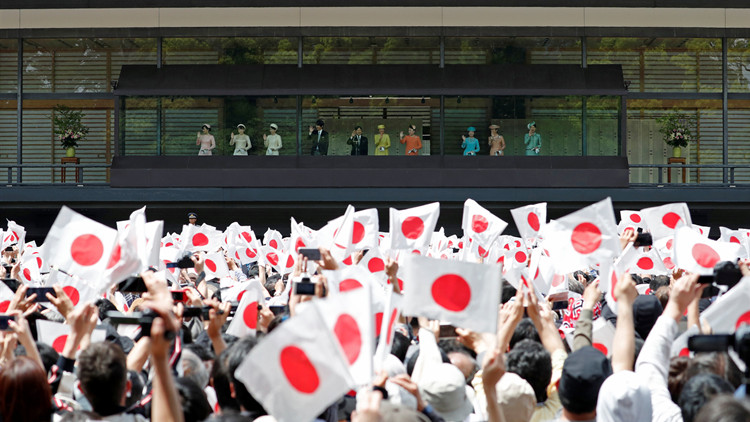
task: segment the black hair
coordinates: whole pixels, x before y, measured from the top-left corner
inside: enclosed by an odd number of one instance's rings
[[[721,394],[713,398],[706,403],[697,414],[694,420],[696,422],[745,422],[750,421],[750,401],[747,399],[738,399],[730,395]]]
[[[362,129],[362,126],[358,125],[354,128],[355,131],[359,129]]]
[[[240,339],[231,346],[228,350],[225,363],[228,371],[228,377],[234,388],[237,401],[246,411],[259,415],[265,415],[267,413],[260,403],[252,396],[241,381],[235,378],[235,372],[240,365],[251,351],[257,345],[257,338],[248,336]]]
[[[439,340],[438,344],[441,349],[447,353],[452,353],[454,352],[463,353],[475,359],[476,359],[477,355],[475,351],[470,349],[453,338],[448,339],[443,339]]]
[[[518,343],[506,356],[506,363],[507,371],[515,373],[528,382],[533,388],[536,398],[537,403],[541,403],[547,400],[547,387],[551,381],[552,369],[551,356],[544,348],[541,343],[531,340],[526,339]]]
[[[128,379],[131,383],[130,395],[126,399],[126,407],[130,408],[130,407],[134,405],[141,400],[145,384],[143,376],[139,372],[132,370],[128,370]]]
[[[126,357],[121,347],[112,343],[103,342],[92,344],[81,352],[77,361],[78,365],[77,376],[83,391],[95,412],[102,416],[108,416],[120,412],[120,403],[126,387],[127,375]]]
[[[208,348],[204,342],[198,342],[198,337],[196,337],[196,341],[192,343],[185,345],[183,349],[193,352],[197,356],[203,361],[209,361],[215,359],[215,355],[210,348]]]
[[[208,129],[209,133],[211,131],[211,127],[209,125],[203,124],[205,125],[202,125],[201,129],[205,128]]]
[[[730,394],[734,391],[731,385],[725,380],[717,375],[713,374],[703,373],[689,379],[685,384],[680,395],[679,404],[684,422],[692,422],[699,411],[710,399],[717,395],[725,393]]]
[[[502,282],[501,303],[506,303],[517,294],[517,289],[510,284],[507,280],[503,279]]]
[[[406,358],[406,354],[410,345],[410,339],[399,331],[395,331],[392,342],[391,350],[391,354],[395,355],[401,362],[404,362]]]
[[[229,349],[225,349],[218,357],[212,366],[210,376],[211,380],[211,384],[216,393],[217,402],[223,414],[231,411],[235,411],[239,412],[240,408],[237,400],[231,397],[230,383],[228,369],[224,362],[226,361]]]
[[[185,422],[197,422],[205,420],[212,412],[211,407],[203,390],[190,378],[181,377],[175,379],[175,386],[180,398]]]
[[[520,342],[527,339],[537,342],[541,341],[538,333],[532,321],[528,318],[522,318],[517,325],[513,333],[509,343],[509,346],[511,350]]]
[[[56,363],[59,357],[58,351],[55,351],[53,347],[45,343],[40,342],[36,342],[36,346],[40,356],[46,373],[49,373],[51,369]],[[28,356],[27,352],[24,346],[19,344],[14,351],[14,357],[24,356]]]

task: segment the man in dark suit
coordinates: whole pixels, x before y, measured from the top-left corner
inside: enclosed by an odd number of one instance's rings
[[[324,125],[324,121],[321,119],[317,120],[315,128],[312,126],[309,127],[308,139],[312,141],[311,155],[327,155],[329,142],[329,134],[323,129]]]
[[[351,151],[351,156],[364,155],[368,155],[368,138],[362,135],[362,127],[358,125],[355,128],[351,136],[347,141],[347,144],[352,146]]]

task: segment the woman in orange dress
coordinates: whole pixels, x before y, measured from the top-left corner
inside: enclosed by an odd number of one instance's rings
[[[403,130],[399,134],[401,144],[405,144],[405,155],[409,155],[414,156],[419,155],[419,151],[422,147],[422,145],[420,137],[415,135],[416,129],[416,125],[410,124],[408,130],[409,135],[405,136]]]
[[[490,147],[490,156],[504,156],[504,150],[506,145],[503,136],[498,134],[499,127],[501,126],[493,124],[494,125],[489,126],[491,133],[488,139],[488,144]]]

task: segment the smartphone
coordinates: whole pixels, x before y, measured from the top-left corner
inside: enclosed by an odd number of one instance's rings
[[[714,281],[714,276],[712,275],[702,275],[698,278],[697,282],[701,284],[712,284]]]
[[[209,312],[211,308],[210,306],[204,306],[200,307],[185,307],[183,310],[183,318],[192,317],[198,317],[204,320],[209,320]],[[217,313],[221,313],[220,309]]]
[[[15,321],[15,316],[11,315],[0,315],[0,331],[10,331],[9,322],[11,320]]]
[[[269,308],[274,315],[275,316],[276,316],[287,313],[287,306],[283,305],[279,305],[281,306],[269,306]]]
[[[14,292],[18,289],[19,285],[19,284],[18,280],[11,278],[5,278],[1,281],[6,285]]]
[[[188,297],[184,290],[170,290],[173,300],[175,303],[180,302],[186,302],[188,299]]]
[[[134,277],[129,277],[123,281],[118,285],[118,289],[123,292],[128,292],[139,293],[146,292],[147,288],[143,279],[141,276],[132,276]]]
[[[639,233],[634,241],[633,246],[636,247],[652,246],[653,244],[653,239],[651,234],[649,233]]]
[[[46,296],[47,293],[50,293],[54,297],[56,297],[56,294],[53,288],[49,287],[29,287],[27,290],[26,297],[28,297],[35,293],[37,294],[35,301],[36,303],[43,302],[49,302],[49,300]]]
[[[320,250],[316,248],[300,248],[297,252],[312,261],[317,261],[321,260],[321,257]]]
[[[442,338],[454,338],[458,336],[455,331],[456,327],[452,325],[446,324],[445,325],[441,324],[440,326],[439,337]]]
[[[567,309],[569,305],[568,301],[554,301],[552,305],[552,310],[563,310]]]
[[[297,295],[306,295],[310,296],[315,295],[315,285],[317,284],[309,281],[299,281],[294,283],[293,287],[294,289],[293,293]]]

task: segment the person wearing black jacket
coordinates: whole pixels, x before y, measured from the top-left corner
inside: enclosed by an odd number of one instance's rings
[[[329,139],[329,134],[323,129],[324,125],[324,121],[322,119],[318,119],[314,129],[311,125],[309,129],[308,139],[312,141],[311,155],[327,155],[328,151]]]
[[[355,128],[351,136],[347,141],[347,145],[351,145],[351,156],[368,155],[368,138],[362,135],[362,127],[358,125]]]

